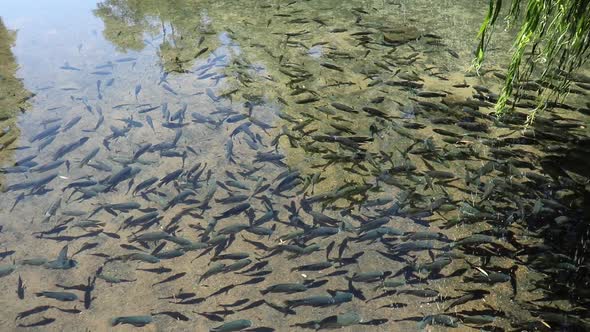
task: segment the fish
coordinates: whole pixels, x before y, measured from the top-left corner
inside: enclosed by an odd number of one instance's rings
[[[115,62],[119,62],[119,63],[135,61],[138,59],[134,57],[123,57],[125,58],[120,58],[115,60]]]
[[[308,264],[291,268],[291,271],[320,271],[332,267],[333,263],[331,262],[318,262],[320,263],[316,263]]]
[[[212,332],[224,332],[239,331],[243,330],[252,326],[252,322],[249,320],[244,319],[240,319],[225,323],[216,327],[211,328],[209,331]]]
[[[343,68],[334,64],[328,63],[320,63],[320,65],[326,68],[340,72],[343,72]]]
[[[237,215],[243,212],[251,207],[250,203],[245,202],[247,203],[241,203],[227,210],[221,214],[215,217],[216,220],[221,220],[227,218],[231,216]]]
[[[76,294],[68,292],[62,292],[46,291],[42,291],[34,294],[38,297],[45,297],[58,300],[59,301],[74,301],[78,299],[78,297]]]
[[[190,318],[179,312],[173,311],[161,311],[163,312],[159,312],[151,313],[152,316],[163,315],[169,316],[170,317],[176,320],[184,321],[188,321],[191,319]]]
[[[136,186],[133,192],[133,195],[136,195],[137,193],[138,192],[148,188],[152,185],[156,183],[159,179],[156,177],[152,177],[143,181]]]
[[[329,329],[340,328],[344,327],[358,324],[362,321],[360,315],[353,311],[342,314],[329,316],[324,318],[320,320],[316,320],[303,323],[298,323],[292,326],[298,327],[320,329]]]
[[[200,282],[205,280],[210,277],[216,274],[224,272],[224,270],[226,266],[226,264],[222,263],[217,263],[213,265],[206,271],[201,275],[198,281]]]
[[[23,300],[25,296],[25,290],[27,287],[25,286],[23,281],[20,275],[19,275],[17,287],[17,294],[19,299]]]
[[[333,107],[338,110],[343,111],[349,113],[359,113],[350,106],[340,103],[336,102],[332,102],[331,105]]]
[[[223,322],[225,319],[221,316],[215,313],[201,312],[197,312],[197,314],[206,318],[209,320],[217,322]]]
[[[44,177],[34,180],[26,181],[10,185],[5,188],[5,191],[14,191],[30,189],[38,189],[44,186],[49,183],[57,177],[59,173],[53,173]]]
[[[81,120],[81,116],[76,116],[73,118],[64,125],[62,129],[62,133],[63,131],[64,133],[70,129],[74,126]]]
[[[80,168],[86,165],[93,159],[94,159],[100,150],[100,148],[98,147],[96,147],[88,153],[85,157],[80,160],[79,165]]]
[[[71,66],[67,61],[63,63],[65,64],[64,65],[59,67],[60,69],[67,70],[76,71],[80,71],[80,69],[76,67]]]
[[[135,86],[134,93],[136,101],[138,100],[138,96],[141,91],[142,87],[141,84],[138,84]]]
[[[121,283],[127,283],[136,281],[138,279],[128,279],[120,278],[110,275],[106,274],[102,271],[102,267],[96,272],[96,277],[105,281],[112,284]]]
[[[208,51],[208,47],[206,47],[198,51],[196,55],[195,54],[194,58],[198,58],[201,55]],[[202,43],[200,40],[199,45]]]
[[[168,239],[172,236],[166,232],[162,231],[155,231],[153,232],[148,232],[137,235],[134,235],[130,242],[138,241],[141,242],[145,242],[158,241]]]
[[[142,271],[159,274],[168,273],[172,271],[172,269],[163,267],[160,267],[156,268],[149,268],[143,269],[144,268],[139,268],[136,270]]]
[[[138,253],[134,253],[120,256],[115,259],[119,260],[123,260],[125,261],[134,260],[141,261],[146,263],[155,264],[160,262],[159,258],[149,254],[140,252]]]
[[[45,268],[52,269],[58,269],[65,270],[70,269],[76,266],[77,262],[74,260],[70,258],[68,258],[68,245],[65,245],[60,251],[56,260],[49,261],[43,264]]]
[[[102,81],[101,80],[97,80],[96,82],[97,90],[97,97],[100,101],[102,99],[101,88]]]
[[[0,266],[0,278],[7,276],[11,274],[16,270],[16,267],[13,263],[12,265],[8,265]]]
[[[183,169],[179,169],[169,173],[161,179],[159,185],[158,183],[158,187],[160,187],[176,179],[183,173]]]
[[[44,139],[51,136],[55,136],[58,132],[61,127],[61,125],[60,124],[56,124],[46,128],[40,132],[38,133],[30,139],[29,138],[29,142],[35,142],[35,141]]]
[[[178,93],[171,88],[168,84],[163,84],[161,85],[163,89],[173,94],[174,95],[178,95]]]
[[[434,314],[436,315],[428,315],[423,318],[422,319],[418,324],[419,328],[423,329],[425,326],[430,325],[438,325],[450,327],[458,327],[458,319],[448,315],[438,314]]]
[[[146,121],[152,130],[155,132],[153,121],[153,120],[150,115],[147,115],[146,117]]]
[[[136,327],[141,327],[149,324],[153,322],[153,317],[150,315],[143,315],[139,316],[124,316],[116,317],[111,320],[111,326],[116,326],[122,324],[132,325]]]
[[[75,150],[85,144],[89,139],[89,137],[82,137],[77,141],[71,142],[73,143],[66,144],[62,146],[54,153],[53,158],[54,161],[60,159],[66,155],[67,154]]]
[[[227,265],[223,267],[222,272],[232,272],[237,271],[252,263],[252,260],[248,258],[244,258],[246,259],[241,259],[231,264]]]

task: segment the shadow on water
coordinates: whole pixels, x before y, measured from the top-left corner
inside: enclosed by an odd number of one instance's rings
[[[491,112],[503,79],[504,47],[496,51],[494,65],[482,69],[479,76],[467,70],[471,61],[469,38],[486,9],[473,2],[384,1],[298,1],[279,3],[272,1],[112,1],[99,2],[92,13],[104,23],[103,37],[115,46],[113,52],[97,40],[52,63],[58,74],[35,98],[37,108],[22,127],[39,129],[21,134],[37,153],[27,174],[9,174],[7,191],[2,194],[4,259],[15,258],[16,265],[0,265],[1,291],[12,294],[22,275],[29,290],[22,300],[6,301],[2,319],[9,327],[33,325],[68,330],[73,324],[99,330],[124,324],[161,330],[205,329],[227,323],[221,330],[248,331],[322,329],[393,331],[454,328],[485,331],[556,330],[584,331],[589,328],[588,306],[589,134],[588,129],[590,77],[578,74],[569,97],[538,116],[535,125],[523,131],[521,126],[541,82],[525,82],[514,116],[498,123]],[[82,304],[67,307],[68,298],[79,297]],[[498,33],[498,40],[509,40],[510,33]]]
[[[114,1],[99,2],[94,14],[102,19],[105,25],[103,32],[105,38],[117,46],[118,50],[124,52],[130,50],[139,51],[147,47],[155,47],[165,70],[169,72],[183,73],[192,66],[196,58],[203,55],[209,48],[213,49],[217,45],[209,45],[213,40],[204,36],[216,34],[210,30],[210,23],[205,10],[183,10],[183,8],[201,8],[193,1]]]
[[[26,101],[32,97],[30,92],[25,89],[22,83],[16,76],[18,65],[14,56],[11,51],[11,47],[16,39],[16,31],[8,30],[0,17],[0,128],[0,160],[3,165],[8,165],[15,162],[13,148],[19,144],[18,139],[20,135],[20,131],[16,123],[18,114],[25,111],[28,106]],[[0,176],[0,188],[4,181]],[[3,173],[10,170],[5,170],[0,173]]]

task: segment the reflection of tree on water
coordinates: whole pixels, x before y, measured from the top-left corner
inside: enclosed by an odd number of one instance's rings
[[[147,45],[158,47],[158,52],[166,71],[184,72],[190,66],[201,50],[205,48],[205,41],[204,34],[208,34],[208,21],[204,14],[196,14],[194,10],[183,10],[187,8],[194,8],[194,4],[187,4],[178,3],[183,1],[157,1],[149,0],[145,1],[131,0],[108,0],[98,4],[97,9],[93,12],[105,22],[105,28],[103,32],[106,39],[112,42],[122,51],[134,50],[139,51]]]
[[[10,166],[9,159],[12,158],[12,149],[15,145],[20,134],[16,124],[16,117],[20,111],[26,109],[25,101],[31,97],[31,93],[25,89],[21,81],[16,78],[16,72],[18,68],[14,55],[12,54],[11,47],[16,38],[16,32],[8,30],[0,17],[0,165],[6,166]],[[3,179],[0,179],[1,184]]]

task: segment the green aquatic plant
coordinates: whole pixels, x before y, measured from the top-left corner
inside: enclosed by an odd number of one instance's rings
[[[538,79],[541,84],[537,100],[537,107],[528,114],[527,125],[532,123],[537,112],[550,106],[551,102],[566,97],[573,73],[585,64],[590,57],[590,0],[514,0],[511,5],[506,16],[507,26],[517,25],[518,32],[515,38],[512,56],[506,75],[505,82],[495,107],[495,112],[499,117],[509,114],[518,100],[518,93],[514,93],[515,103],[508,102],[515,88],[518,90],[519,82],[525,82],[530,79],[532,74],[539,75]],[[503,0],[490,0],[488,13],[480,28],[479,35],[480,42],[477,48],[474,63],[475,68],[479,69],[483,62],[488,44],[502,7]]]

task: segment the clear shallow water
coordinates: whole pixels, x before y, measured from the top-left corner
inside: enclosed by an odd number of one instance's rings
[[[2,18],[8,29],[17,31],[13,51],[23,89],[35,93],[11,134],[19,138],[2,151],[4,171],[1,206],[3,262],[1,321],[6,330],[55,318],[41,329],[70,330],[109,330],[113,317],[178,312],[184,316],[155,315],[145,330],[203,330],[239,319],[251,320],[252,328],[271,327],[279,331],[302,329],[333,315],[348,314],[351,321],[339,320],[343,330],[496,329],[582,330],[586,328],[587,247],[587,100],[583,76],[558,112],[542,114],[533,136],[512,125],[496,126],[488,115],[498,84],[506,48],[494,51],[480,78],[468,72],[477,25],[485,11],[485,3],[427,2],[299,2],[287,3],[114,1],[98,3],[14,3],[5,7]],[[227,253],[249,254],[244,268],[232,267],[233,260],[220,260],[229,267],[199,282],[200,277]],[[25,264],[29,258],[55,259],[66,244],[75,268],[52,269],[56,262],[35,266]],[[278,283],[306,283],[309,290],[292,294],[259,292]],[[67,303],[34,295],[43,291],[64,291],[62,285],[80,299]],[[287,300],[334,295],[323,307],[297,306]],[[41,305],[78,310],[73,313],[52,309],[14,321],[18,314]],[[161,257],[157,263],[134,261],[127,255],[138,251]],[[170,235],[156,241],[137,241],[134,237],[163,230]],[[322,270],[296,271],[295,267],[318,263],[326,264]],[[15,293],[20,275],[26,286],[24,300]],[[182,293],[195,293],[182,304],[173,295]],[[244,302],[223,312],[222,304]],[[501,46],[508,36],[500,33],[496,37]],[[374,271],[377,277],[353,277]],[[199,249],[186,250],[186,239]],[[152,177],[157,183],[140,185]]]

